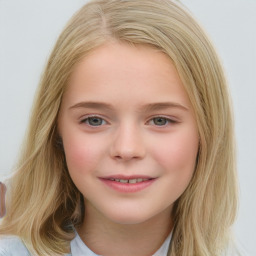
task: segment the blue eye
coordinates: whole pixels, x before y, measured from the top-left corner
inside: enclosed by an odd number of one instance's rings
[[[159,117],[152,118],[149,122],[149,124],[157,126],[165,126],[171,123],[173,123],[173,124],[177,122],[175,121],[165,117],[157,116]]]
[[[106,120],[105,122],[102,118],[96,116],[92,116],[82,120],[81,123],[84,123],[90,126],[100,126],[106,124]]]
[[[155,117],[157,118],[153,118],[153,123],[158,126],[163,126],[167,124],[168,122],[168,120],[166,118],[162,117]]]

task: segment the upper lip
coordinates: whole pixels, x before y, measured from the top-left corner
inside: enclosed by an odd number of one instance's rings
[[[150,176],[144,175],[132,175],[126,176],[128,175],[116,174],[118,175],[113,175],[101,177],[99,178],[106,179],[118,179],[122,180],[120,179],[124,180],[139,179],[153,179],[155,178]]]

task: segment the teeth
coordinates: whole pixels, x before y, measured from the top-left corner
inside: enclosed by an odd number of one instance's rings
[[[127,183],[134,184],[145,181],[150,180],[148,179],[144,179],[140,178],[136,179],[116,179],[112,178],[109,180],[118,182],[123,183]]]
[[[118,182],[124,183],[128,183],[130,181],[128,180],[120,179],[120,181]]]

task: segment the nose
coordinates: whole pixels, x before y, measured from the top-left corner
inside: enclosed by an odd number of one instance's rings
[[[145,157],[146,151],[143,138],[142,133],[140,129],[134,125],[123,125],[118,128],[114,136],[111,144],[110,151],[111,157],[118,160],[127,161],[134,159],[141,159]]]

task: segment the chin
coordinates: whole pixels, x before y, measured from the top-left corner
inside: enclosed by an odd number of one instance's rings
[[[131,225],[140,224],[145,222],[151,219],[154,215],[154,214],[151,215],[148,213],[140,211],[122,210],[120,209],[114,212],[111,212],[104,214],[108,219],[114,223],[118,224],[127,225]]]

